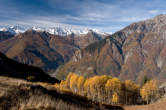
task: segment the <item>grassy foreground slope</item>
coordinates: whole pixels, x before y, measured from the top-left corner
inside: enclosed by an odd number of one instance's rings
[[[128,106],[124,107],[125,110],[166,110],[166,105],[165,107],[166,101],[165,97],[164,99],[162,99],[159,101],[155,103],[147,105],[142,105]]]
[[[1,75],[0,80],[0,110],[123,110],[121,107],[108,105],[104,105],[97,103],[95,103],[83,97],[71,94],[72,93],[61,93],[52,88],[49,87],[49,84],[42,87],[40,83],[28,82],[24,80],[22,80],[6,77],[2,77]]]

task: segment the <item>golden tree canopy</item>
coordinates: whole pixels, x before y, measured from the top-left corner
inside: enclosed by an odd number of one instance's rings
[[[79,77],[78,75],[74,74],[73,74],[70,79],[70,88],[73,89],[77,87],[77,81]]]
[[[140,94],[143,100],[148,101],[150,96],[155,95],[158,90],[157,81],[155,80],[151,80],[149,81],[145,84],[143,86],[140,90]]]
[[[107,90],[116,91],[120,90],[121,88],[121,83],[119,79],[115,77],[116,78],[109,79],[106,84],[105,86]]]
[[[71,77],[75,74],[71,72],[67,75],[66,80],[68,88],[70,88],[70,81]]]
[[[139,85],[135,84],[134,82],[130,80],[126,80],[124,84],[125,84],[125,88],[130,91],[137,91],[139,89]]]
[[[79,76],[78,80],[77,81],[77,86],[79,93],[80,95],[83,90],[83,87],[85,82],[85,78],[83,76]]]

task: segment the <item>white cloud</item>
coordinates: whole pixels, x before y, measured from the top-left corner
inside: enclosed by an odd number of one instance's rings
[[[99,2],[96,0],[82,0],[81,2],[77,0],[71,0],[73,1],[67,0],[49,0],[49,5],[54,9],[58,8],[67,11],[66,13],[57,14],[55,13],[47,14],[50,15],[46,17],[46,16],[41,14],[41,16],[35,16],[33,12],[33,17],[32,15],[16,12],[20,10],[12,9],[16,11],[14,13],[14,11],[10,13],[10,11],[7,11],[8,13],[3,12],[0,6],[0,14],[4,16],[5,17],[11,17],[11,19],[7,20],[5,21],[7,22],[0,22],[0,25],[5,24],[21,24],[34,25],[51,27],[54,26],[63,26],[81,28],[96,28],[105,31],[109,32],[110,31],[112,32],[117,31],[127,25],[133,22],[134,22],[147,19],[152,17],[162,11],[158,10],[147,10],[143,5],[141,6],[134,4],[132,5],[128,2],[135,3],[134,0],[129,0],[131,1],[126,2],[126,0],[122,0],[119,2],[112,3],[112,2],[108,3],[104,2]],[[22,16],[25,15],[25,17]]]
[[[21,19],[13,20],[9,20],[5,22],[0,22],[0,25],[9,25],[7,26],[16,25],[24,25],[33,26],[48,27],[62,27],[75,28],[77,29],[90,28],[90,27],[75,25],[70,24],[62,23],[62,21],[58,21],[58,19],[52,17],[48,17],[36,16],[38,17],[33,17],[33,20],[32,18],[30,19]]]
[[[138,16],[136,17],[124,17],[120,18],[112,19],[112,21],[121,22],[137,22],[143,20],[149,19],[149,17],[142,17]]]
[[[95,27],[98,29],[104,32],[110,33],[111,34],[117,31],[118,30],[120,30],[124,28],[126,26],[106,26],[104,27]]]
[[[153,16],[151,14],[152,13],[157,13],[157,10],[152,10],[150,14],[147,10],[134,7],[123,9],[121,5],[123,5],[123,2],[120,3],[122,4],[115,4],[101,3],[93,0],[92,2],[88,1],[90,2],[85,3],[80,6],[80,10],[77,11],[78,14],[79,12],[78,16],[71,16],[69,15],[65,17],[71,20],[75,20],[77,23],[77,21],[89,24],[95,24],[93,23],[99,24],[100,22],[101,26],[103,24],[108,24],[110,22],[130,22],[130,23],[138,21],[147,19]]]
[[[158,14],[159,12],[159,10],[150,10],[149,13],[152,14]]]

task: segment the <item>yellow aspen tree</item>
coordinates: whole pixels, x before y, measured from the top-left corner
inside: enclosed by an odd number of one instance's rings
[[[86,79],[82,76],[79,76],[78,81],[77,79],[77,83],[78,93],[81,95],[83,95],[83,87],[85,80]]]
[[[62,80],[59,85],[60,90],[62,91],[67,89],[67,82],[64,80]]]
[[[84,84],[83,87],[83,92],[84,96],[88,97],[89,99],[90,97],[90,79],[86,79]]]
[[[99,80],[99,76],[95,76],[89,79],[90,86],[89,84],[90,89],[90,93],[93,101],[99,100],[97,99],[98,97],[98,83],[97,83]]]
[[[115,92],[118,94],[120,94],[121,90],[121,83],[119,79],[115,77],[116,78],[113,78],[109,79],[105,85],[105,88],[108,99],[107,97],[108,101],[108,103],[111,103],[110,100],[112,98],[112,94]]]
[[[100,80],[99,85],[100,83],[99,87],[99,91],[100,89],[99,94],[100,97],[99,97],[101,101],[105,103],[106,101],[106,97],[107,99],[106,94],[105,85],[107,82],[111,77],[105,75],[101,75],[103,76],[100,76]]]
[[[75,93],[77,93],[78,90],[77,85],[77,81],[79,77],[78,75],[74,74],[73,74],[70,79],[70,89]]]
[[[68,89],[69,87],[70,89],[70,79],[72,75],[73,75],[75,74],[71,72],[67,75],[66,80]]]
[[[149,81],[145,84],[143,86],[140,90],[140,93],[143,100],[147,102],[148,105],[149,103],[149,101],[155,100],[157,98],[158,88],[157,81],[155,80],[151,80]]]
[[[107,81],[109,77],[105,75],[101,75],[103,76],[94,76],[91,80],[90,91],[92,92],[93,96],[93,100],[97,100],[103,102],[104,101],[105,91],[105,84]]]
[[[118,103],[119,99],[119,97],[117,93],[115,91],[112,96],[112,102],[114,103]]]
[[[106,84],[105,86],[107,90],[108,89],[112,91],[118,92],[121,88],[121,83],[119,79],[117,78],[111,78],[113,79],[109,79]]]
[[[84,92],[88,98],[90,98],[95,101],[103,101],[104,97],[105,89],[105,84],[107,81],[109,77],[105,75],[101,76],[95,76],[90,78],[85,81],[84,86]]]

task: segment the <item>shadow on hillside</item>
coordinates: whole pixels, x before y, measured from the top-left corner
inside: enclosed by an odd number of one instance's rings
[[[0,76],[6,76],[10,77],[23,79],[31,81],[38,81],[42,82],[55,83],[59,83],[60,81],[54,78],[53,78],[46,73],[42,70],[39,68],[32,66],[30,66],[26,64],[20,63],[11,59],[10,59],[4,55],[5,54],[0,53]]]

